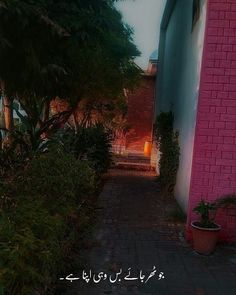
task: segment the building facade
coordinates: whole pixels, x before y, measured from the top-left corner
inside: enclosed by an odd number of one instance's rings
[[[154,57],[155,52],[149,60],[149,64],[147,70],[143,72],[140,86],[133,91],[127,91],[127,104],[128,108],[127,117],[127,122],[130,128],[129,132],[127,134],[125,142],[125,152],[130,153],[143,154],[144,150],[145,142],[152,142],[153,128],[154,102],[155,104],[155,88],[157,69],[157,56]]]
[[[197,218],[192,210],[202,198],[212,202],[223,195],[236,193],[236,4],[233,0],[168,0],[166,6],[162,20],[159,50],[159,61],[158,72],[156,114],[167,111],[172,110],[175,116],[175,128],[180,134],[180,163],[175,190],[175,197],[188,216],[187,227],[187,237],[191,238],[190,222]],[[236,241],[236,213],[232,209],[218,211],[217,220],[222,226],[221,238],[230,241]]]
[[[153,122],[155,98],[155,88],[157,69],[157,50],[151,56],[146,71],[143,70],[140,85],[133,90],[124,90],[127,106],[127,111],[122,119],[121,125],[124,125],[124,133],[121,128],[117,128],[117,135],[113,143],[113,152],[119,154],[126,154],[139,155],[144,153],[145,142],[152,142],[153,132]],[[51,110],[52,114],[59,113],[68,109],[68,105],[64,100],[56,99],[51,102]],[[100,112],[94,110],[91,114],[91,118],[92,122],[102,122],[104,114],[104,110],[102,117]],[[83,117],[84,112],[80,104],[79,104],[75,115],[80,123],[81,121],[81,117]],[[73,126],[73,119],[68,121],[72,121]]]

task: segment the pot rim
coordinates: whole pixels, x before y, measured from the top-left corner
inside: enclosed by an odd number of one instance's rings
[[[216,228],[207,228],[195,225],[194,223],[196,222],[200,222],[196,220],[195,220],[191,222],[191,226],[194,228],[201,230],[210,231],[218,231],[222,228],[221,227],[219,224],[215,223],[214,224],[218,227]]]

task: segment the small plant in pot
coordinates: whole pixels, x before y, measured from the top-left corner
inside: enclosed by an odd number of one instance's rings
[[[216,244],[218,240],[218,234],[221,228],[221,226],[215,223],[213,218],[210,217],[212,211],[212,214],[217,208],[217,204],[208,202],[201,200],[197,206],[192,210],[201,216],[199,221],[194,221],[191,223],[193,236],[193,242],[194,250],[199,253],[201,254],[208,255],[214,252]]]

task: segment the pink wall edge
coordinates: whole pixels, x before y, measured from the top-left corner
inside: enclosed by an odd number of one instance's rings
[[[201,199],[202,197],[208,201],[214,201],[222,195],[236,192],[236,4],[229,0],[209,0],[207,6],[206,24],[200,81],[198,105],[194,143],[192,169],[187,217],[186,234],[187,241],[192,239],[191,226],[191,222],[198,217],[191,211]],[[222,225],[222,229],[220,235],[220,240],[230,242],[236,242],[236,213],[229,210],[219,210],[216,217],[216,222]]]

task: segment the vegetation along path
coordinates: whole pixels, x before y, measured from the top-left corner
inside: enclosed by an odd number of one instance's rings
[[[160,195],[158,183],[153,172],[135,171],[112,169],[100,197],[100,204],[99,208],[101,219],[95,234],[97,242],[95,247],[88,251],[88,264],[83,267],[88,277],[81,278],[83,273],[74,274],[70,277],[80,276],[79,280],[68,282],[67,294],[75,295],[80,294],[90,295],[107,294],[150,294],[161,295],[165,294],[172,295],[194,294],[201,295],[209,294],[216,295],[236,295],[235,281],[236,277],[236,249],[232,247],[219,245],[215,254],[209,257],[203,257],[193,252],[192,248],[187,244],[183,238],[184,223],[170,221],[170,212],[174,205],[169,201],[165,206],[166,210],[162,210],[164,205]],[[101,271],[105,272],[99,277],[98,275]]]

